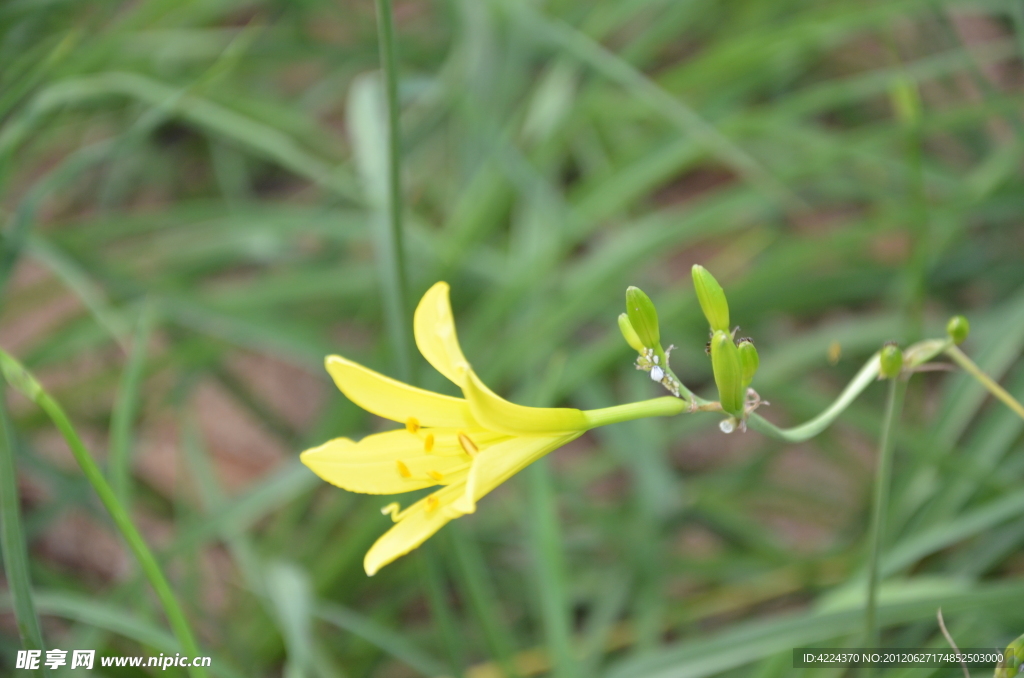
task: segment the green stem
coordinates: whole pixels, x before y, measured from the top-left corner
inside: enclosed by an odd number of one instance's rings
[[[897,378],[889,381],[886,406],[878,453],[871,523],[869,533],[868,579],[865,612],[866,647],[873,648],[878,647],[879,637],[877,623],[877,592],[879,580],[879,562],[888,506],[894,453],[894,441],[896,425],[900,413],[907,384],[906,380]]]
[[[973,361],[956,346],[952,345],[947,348],[945,352],[962,368],[978,380],[988,390],[1018,415],[1024,418],[1024,407],[1007,391],[978,367]]]
[[[819,434],[826,428],[877,378],[879,371],[879,357],[876,352],[867,362],[835,401],[829,407],[816,417],[798,426],[786,429],[781,429],[755,413],[751,413],[747,421],[749,427],[762,433],[790,442],[799,442],[807,440]]]
[[[388,117],[388,198],[387,205],[388,227],[386,240],[385,266],[388,280],[388,318],[398,366],[399,379],[411,383],[412,359],[407,320],[408,314],[407,293],[408,289],[403,236],[401,180],[401,143],[399,114],[397,64],[391,0],[376,0],[376,5],[380,61],[384,79],[384,86]]]
[[[683,413],[690,409],[690,402],[671,396],[663,397],[604,408],[583,411],[591,428],[643,418],[658,416],[671,416]]]
[[[40,624],[33,601],[27,549],[21,520],[16,471],[14,460],[15,439],[7,414],[5,400],[0,396],[0,453],[0,546],[3,552],[3,566],[11,596],[16,624],[24,649],[45,650]]]
[[[43,409],[61,433],[81,469],[111,517],[139,564],[161,603],[171,628],[181,645],[183,653],[195,657],[201,655],[188,622],[172,591],[170,586],[158,563],[98,466],[60,406],[42,387],[34,377],[15,359],[0,349],[0,369],[10,384]],[[206,678],[206,671],[201,667],[189,667],[189,674],[195,678]]]
[[[675,383],[678,387],[679,391],[679,397],[685,400],[697,402],[704,405],[706,401],[696,397],[683,383],[672,370],[669,364],[669,358],[659,343],[654,353],[658,356],[660,365],[664,371]]]

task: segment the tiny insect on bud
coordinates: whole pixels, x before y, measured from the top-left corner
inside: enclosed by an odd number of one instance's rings
[[[692,275],[696,294],[701,308],[710,325],[712,331],[729,331],[729,310],[727,300],[723,289],[710,272],[700,265],[694,265],[692,269]]]
[[[657,348],[660,344],[660,336],[657,312],[653,303],[647,295],[637,287],[630,286],[626,292],[626,312],[630,323],[641,343],[648,348]]]
[[[633,328],[626,313],[621,313],[618,318],[619,329],[627,343],[635,350],[639,353],[643,354],[646,347],[644,346],[636,332]]]
[[[946,326],[947,333],[954,343],[958,345],[964,342],[968,336],[970,329],[968,320],[963,315],[958,315],[951,318]]]
[[[903,354],[896,343],[891,342],[882,347],[880,354],[880,377],[887,379],[892,379],[898,376],[903,366]]]
[[[743,395],[745,391],[743,386],[739,351],[728,332],[719,330],[714,333],[711,343],[711,356],[715,382],[718,388],[720,402],[724,411],[735,416],[742,416],[744,400]]]
[[[759,366],[759,357],[756,349],[752,341],[748,339],[744,339],[739,342],[738,347],[742,378],[742,382],[744,390],[749,387],[756,372]]]

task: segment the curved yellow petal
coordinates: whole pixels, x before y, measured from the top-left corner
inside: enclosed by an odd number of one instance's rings
[[[469,369],[463,390],[474,418],[485,428],[513,435],[533,435],[575,431],[586,431],[589,427],[587,418],[581,410],[570,408],[537,408],[518,405],[510,402],[498,396],[482,383],[473,371]]]
[[[457,431],[451,430],[443,435],[441,444],[435,445],[430,454],[425,452],[423,438],[403,430],[396,430],[369,436],[356,443],[346,438],[339,438],[303,452],[299,459],[323,480],[349,491],[372,494],[396,494],[441,484],[450,484],[464,478],[470,466],[470,459],[463,453],[457,441]],[[489,439],[483,433],[475,436],[483,447],[497,438],[493,433]]]
[[[326,357],[325,367],[340,390],[356,405],[376,415],[402,423],[406,422],[409,417],[415,417],[421,426],[434,426],[458,428],[476,426],[465,400],[435,393],[404,384],[337,355]]]
[[[528,437],[514,438],[490,447],[475,458],[466,481],[465,492],[452,502],[452,508],[460,514],[473,513],[478,500],[530,464],[581,435],[583,431],[558,436]]]
[[[465,373],[470,367],[459,346],[449,299],[449,285],[444,282],[437,282],[423,296],[414,313],[414,334],[416,343],[421,353],[432,366],[458,386],[463,387],[465,380]]]
[[[463,483],[446,487],[419,501],[402,512],[400,520],[374,543],[364,558],[364,567],[367,574],[371,577],[382,567],[413,550],[458,515],[450,510],[448,504],[464,490]]]

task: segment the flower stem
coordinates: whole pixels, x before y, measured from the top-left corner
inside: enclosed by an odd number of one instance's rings
[[[18,361],[0,349],[0,369],[9,383],[40,407],[47,415],[63,436],[76,461],[111,517],[139,564],[161,603],[170,626],[181,646],[182,653],[195,657],[201,654],[187,619],[157,561],[108,482],[61,407],[41,386],[38,382]],[[207,674],[202,667],[191,667],[187,670],[193,678],[205,678]]]
[[[401,168],[401,146],[397,76],[397,64],[391,0],[376,0],[376,5],[379,51],[388,117],[388,145],[387,230],[383,237],[386,262],[382,262],[386,273],[387,288],[385,292],[388,307],[387,316],[400,379],[410,383],[413,363],[408,328],[407,278],[402,217]]]
[[[878,452],[871,522],[869,534],[868,578],[865,611],[865,621],[866,647],[873,648],[878,646],[879,636],[877,625],[877,592],[879,581],[879,560],[886,523],[893,463],[895,429],[902,406],[907,383],[905,379],[890,379],[884,417]]]
[[[819,434],[833,422],[869,385],[875,381],[879,373],[879,356],[876,352],[867,362],[834,402],[818,416],[798,426],[786,429],[779,428],[756,413],[752,413],[748,419],[748,426],[754,430],[790,442],[799,442],[807,440]]]
[[[1024,406],[994,380],[984,372],[965,354],[956,345],[951,345],[945,351],[958,365],[974,377],[988,390],[1018,415],[1024,418]]]
[[[658,416],[671,416],[685,412],[691,408],[689,402],[672,396],[663,397],[604,408],[583,411],[591,428],[643,418]]]

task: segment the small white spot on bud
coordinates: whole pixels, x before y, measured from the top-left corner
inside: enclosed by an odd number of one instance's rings
[[[656,365],[659,364],[659,356],[655,355],[653,358],[653,361]]]
[[[735,426],[731,418],[720,421],[719,427],[722,432],[726,434],[730,434],[735,430]]]
[[[651,379],[656,382],[660,382],[664,376],[664,371],[656,365],[651,368],[650,375]]]

